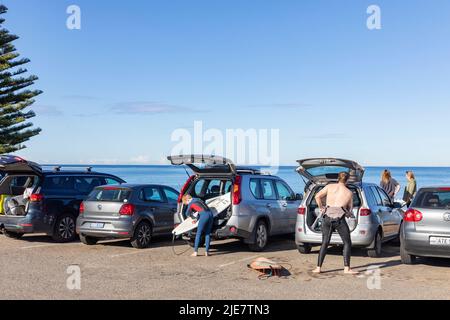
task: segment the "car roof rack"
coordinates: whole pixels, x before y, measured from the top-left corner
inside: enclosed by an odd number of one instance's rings
[[[85,171],[85,172],[90,173],[93,171],[93,167],[91,166],[84,167],[72,166],[68,165],[68,166],[57,165],[59,166],[53,166],[53,171],[56,172],[61,172],[63,168],[64,169],[70,168],[80,170],[80,172],[83,168]],[[47,165],[43,165],[43,167],[49,167],[52,165],[45,166]]]

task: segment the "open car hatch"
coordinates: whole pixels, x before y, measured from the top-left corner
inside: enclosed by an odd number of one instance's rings
[[[170,156],[167,158],[171,163],[173,165],[185,165],[189,167],[195,174],[202,175],[207,174],[216,175],[232,175],[236,174],[236,168],[232,161],[228,159],[222,157],[211,155],[181,155],[177,156]]]
[[[362,181],[364,175],[365,169],[354,161],[334,158],[314,158],[310,159],[298,160],[299,166],[296,170],[298,173],[313,183],[323,183],[336,182],[338,179],[338,174],[344,171],[349,173],[350,177],[348,182],[353,183],[358,183]]]
[[[29,174],[40,175],[42,174],[42,170],[41,166],[36,163],[28,161],[22,158],[16,156],[10,155],[0,155],[0,173],[5,174]]]

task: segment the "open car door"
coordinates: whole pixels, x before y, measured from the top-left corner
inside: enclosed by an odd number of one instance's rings
[[[228,159],[222,157],[211,155],[180,155],[178,156],[170,156],[167,158],[171,163],[173,165],[185,165],[189,167],[195,174],[200,175],[236,175],[236,168],[232,161]]]
[[[10,174],[25,174],[36,175],[40,176],[42,173],[42,168],[37,163],[31,162],[19,157],[11,155],[0,155],[0,172],[3,176]]]
[[[344,171],[349,173],[350,177],[348,183],[358,183],[362,181],[364,175],[365,169],[356,162],[349,160],[333,158],[314,158],[310,159],[298,160],[299,166],[296,170],[298,173],[307,179],[312,183],[319,184],[323,184],[331,182],[336,182],[338,179],[338,174]]]

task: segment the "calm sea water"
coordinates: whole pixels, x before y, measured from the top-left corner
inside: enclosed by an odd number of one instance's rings
[[[118,176],[130,183],[148,183],[163,184],[171,186],[177,189],[181,188],[186,180],[188,175],[183,166],[159,165],[140,166],[124,165],[93,165],[93,170],[100,172],[110,173]],[[394,178],[405,187],[406,183],[405,172],[412,169],[415,173],[419,187],[427,186],[442,185],[450,186],[450,167],[388,167],[387,169],[391,170]],[[295,171],[295,166],[283,166],[278,169],[277,175],[282,178],[293,188],[295,192],[303,193],[304,184],[301,178]],[[364,182],[379,183],[381,174],[385,167],[366,167],[366,172],[364,178]],[[82,167],[84,166],[72,165],[69,167]],[[267,169],[261,168],[262,172],[267,172]]]

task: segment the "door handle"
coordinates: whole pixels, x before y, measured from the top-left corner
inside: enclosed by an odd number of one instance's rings
[[[266,205],[267,208],[271,208],[271,204],[269,203],[267,204]]]
[[[283,203],[282,205],[283,207],[287,207],[288,206],[287,203]]]
[[[155,207],[151,207],[150,210],[152,212],[153,212],[157,209]]]

